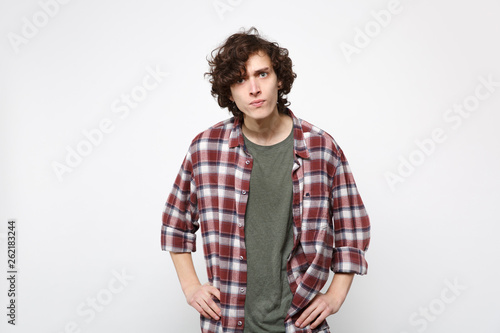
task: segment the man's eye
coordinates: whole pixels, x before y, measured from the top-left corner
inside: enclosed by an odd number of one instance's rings
[[[241,79],[237,80],[237,83],[241,84],[242,83],[245,81],[244,78],[240,78]]]
[[[263,77],[267,77],[268,73],[264,72],[262,72],[261,74],[260,72],[260,77],[265,78]]]

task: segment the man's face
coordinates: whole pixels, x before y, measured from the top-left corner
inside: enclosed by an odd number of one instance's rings
[[[252,119],[258,121],[277,115],[278,111],[277,104],[278,90],[281,84],[278,79],[273,69],[269,56],[263,52],[259,52],[252,55],[250,55],[246,63],[246,76],[230,87],[232,96],[231,100],[235,102],[238,108],[244,115],[244,119],[248,120]]]

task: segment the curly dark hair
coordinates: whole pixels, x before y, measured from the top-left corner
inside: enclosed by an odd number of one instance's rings
[[[248,30],[234,34],[227,38],[225,42],[211,52],[211,59],[207,59],[209,64],[209,71],[204,75],[209,77],[209,81],[212,85],[211,92],[212,96],[217,99],[218,103],[221,108],[227,107],[232,114],[236,117],[242,118],[243,114],[231,100],[231,93],[230,86],[237,82],[246,72],[245,64],[250,56],[261,51],[265,52],[270,58],[274,70],[281,85],[278,91],[278,96],[277,103],[279,112],[284,113],[290,104],[286,96],[291,90],[293,82],[297,76],[292,69],[292,61],[288,55],[288,50],[279,46],[276,42],[270,42],[261,37],[257,29],[253,27]]]

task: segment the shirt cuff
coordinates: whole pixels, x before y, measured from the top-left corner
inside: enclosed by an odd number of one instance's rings
[[[161,241],[161,246],[163,251],[178,252],[196,252],[196,234],[185,231],[182,231],[178,229],[168,226],[162,224]]]
[[[365,252],[357,248],[351,247],[341,247],[337,248],[334,248],[331,268],[334,273],[353,273],[361,275],[367,274],[368,265],[365,259]]]

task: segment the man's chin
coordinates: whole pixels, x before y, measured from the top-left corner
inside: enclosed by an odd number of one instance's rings
[[[261,121],[267,119],[269,119],[275,116],[274,112],[275,113],[277,114],[277,109],[275,110],[269,110],[269,108],[261,107],[257,108],[254,108],[245,112],[244,113],[244,119],[257,121]]]

